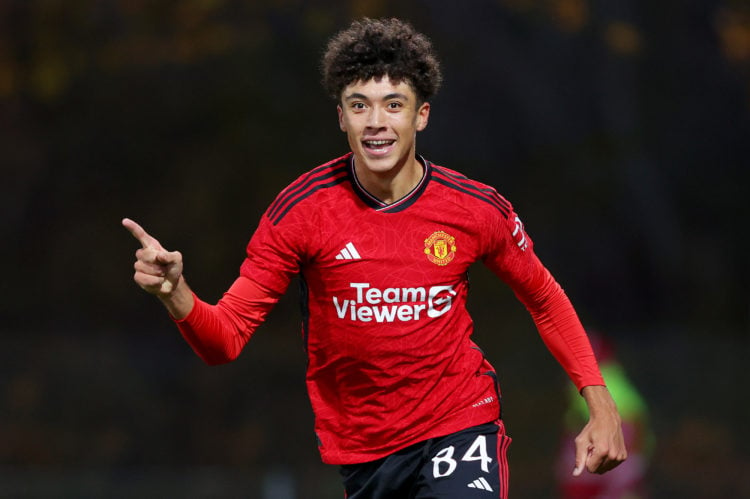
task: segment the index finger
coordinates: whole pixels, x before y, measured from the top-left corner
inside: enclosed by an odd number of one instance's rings
[[[128,218],[124,218],[122,221],[122,225],[139,241],[144,249],[153,248],[161,248],[161,246],[156,239],[151,236],[136,222]]]

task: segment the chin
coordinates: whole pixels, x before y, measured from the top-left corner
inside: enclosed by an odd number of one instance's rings
[[[366,170],[375,173],[386,173],[395,169],[396,163],[397,162],[389,159],[383,159],[374,161],[371,160],[365,161],[363,165]]]
[[[365,151],[360,157],[370,170],[389,170],[399,164],[407,162],[407,158],[393,151],[387,154],[380,156],[374,156]]]

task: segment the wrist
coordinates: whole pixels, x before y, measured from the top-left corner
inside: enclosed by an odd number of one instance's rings
[[[194,305],[194,297],[192,291],[187,284],[182,274],[169,292],[161,293],[157,296],[174,319],[179,320],[184,319],[191,312]]]
[[[613,411],[617,413],[616,405],[606,386],[598,385],[590,385],[583,388],[581,392],[588,407],[590,416],[594,417],[602,412],[609,413]]]

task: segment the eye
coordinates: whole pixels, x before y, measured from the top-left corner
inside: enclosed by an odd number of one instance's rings
[[[351,104],[351,108],[356,111],[363,110],[365,109],[365,104],[362,102],[354,102]]]
[[[397,110],[403,107],[403,105],[401,102],[395,101],[390,101],[387,106],[389,110]]]

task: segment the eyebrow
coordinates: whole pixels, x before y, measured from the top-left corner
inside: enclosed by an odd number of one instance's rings
[[[408,96],[402,93],[394,92],[396,93],[391,93],[384,96],[382,100],[390,100],[395,99],[408,100]],[[370,100],[370,98],[363,94],[359,93],[352,93],[344,98],[348,101],[358,99],[366,100]]]

